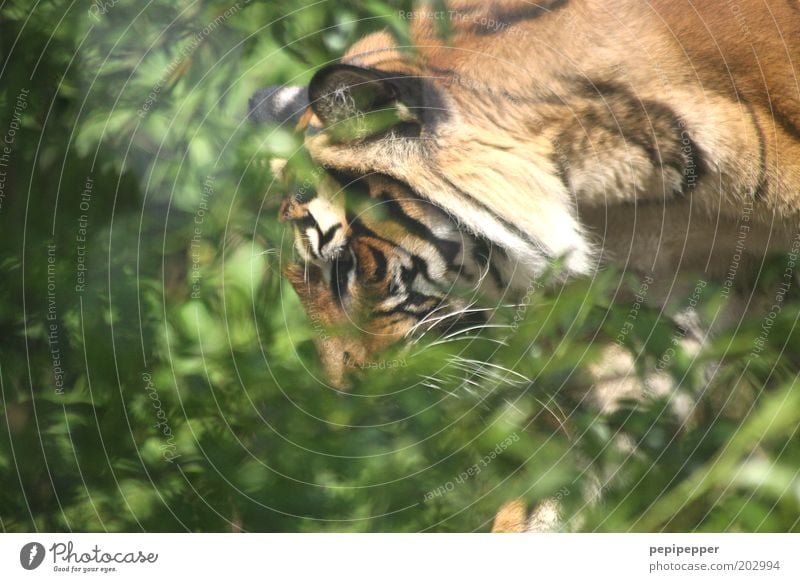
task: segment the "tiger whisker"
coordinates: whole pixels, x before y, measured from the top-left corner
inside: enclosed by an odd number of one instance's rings
[[[457,368],[468,374],[481,378],[483,380],[497,384],[503,383],[502,380],[498,378],[496,374],[493,374],[488,371],[484,370],[479,370],[473,369],[468,366],[461,364],[454,364]]]
[[[491,262],[493,249],[490,245],[489,250],[489,255],[486,259],[485,267],[481,270],[479,270],[478,277],[476,282],[471,291],[477,291],[481,288],[489,273],[491,269]]]
[[[488,373],[489,371],[485,369],[487,367],[492,369],[491,372],[497,374],[496,370],[503,372],[508,375],[513,375],[520,379],[514,381],[522,384],[522,382],[529,383],[532,381],[525,376],[515,371],[498,364],[463,358],[455,354],[451,359],[455,363],[461,364],[467,366],[477,366],[476,373],[480,370]]]
[[[423,375],[422,377],[427,381],[421,383],[421,385],[440,391],[444,392],[450,396],[457,398],[461,397],[457,394],[445,389],[439,384],[440,380],[437,378],[431,376],[427,376]]]
[[[443,340],[447,340],[455,337],[464,333],[469,332],[475,330],[495,328],[496,329],[511,328],[511,326],[506,324],[476,324],[476,325],[455,331],[447,335],[442,338]]]
[[[441,345],[447,343],[457,341],[478,340],[485,341],[508,347],[510,345],[505,341],[493,338],[490,338],[478,335],[474,335],[472,336],[464,336],[444,339],[433,342],[427,345],[434,346]]]
[[[472,379],[468,377],[463,377],[459,379],[462,383],[467,383],[472,385],[484,391],[485,392],[491,392],[491,389],[488,389],[483,385]]]
[[[452,312],[446,314],[432,319],[428,316],[427,316],[412,326],[412,327],[406,334],[407,337],[417,330],[421,326],[424,324],[429,324],[429,327],[421,334],[415,338],[414,343],[418,343],[426,334],[439,324],[445,320],[465,315],[471,313],[478,313],[492,310],[489,308],[472,308],[473,303],[468,306],[459,310]]]
[[[427,314],[418,322],[411,328],[414,329],[421,325],[430,321],[436,321],[436,319],[431,319],[434,314],[443,309],[445,309],[450,306],[446,303],[443,303],[437,307]],[[472,303],[463,309],[470,309],[474,303]],[[439,317],[447,317],[452,314],[447,314]]]
[[[465,377],[466,378],[460,378],[461,388],[462,389],[474,396],[481,399],[481,401],[485,398],[479,394],[479,390],[474,389],[469,386],[465,386],[464,383],[470,384],[474,386],[479,389],[485,389],[482,385],[470,379]]]
[[[420,321],[415,324],[405,333],[405,337],[408,337],[414,333],[416,329],[428,321],[433,314],[447,307],[447,304],[443,303],[424,316]]]
[[[559,410],[562,416],[560,417],[548,404],[538,397],[534,396],[534,400],[538,403],[555,419],[558,424],[560,431],[561,429],[568,438],[571,435],[567,429],[565,421],[561,418],[566,418],[566,416],[555,401],[550,397],[550,401],[554,403]]]

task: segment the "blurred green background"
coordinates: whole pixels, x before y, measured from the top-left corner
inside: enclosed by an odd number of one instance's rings
[[[590,365],[624,325],[631,303],[607,307],[622,287],[635,291],[639,284],[609,269],[592,279],[532,294],[518,329],[485,329],[477,339],[432,345],[422,342],[387,356],[403,363],[394,370],[366,370],[349,394],[336,393],[322,383],[312,342],[315,332],[279,272],[290,238],[275,218],[282,190],[274,184],[268,163],[272,156],[292,156],[297,143],[289,133],[242,123],[250,94],[269,83],[302,83],[366,32],[387,28],[404,39],[408,2],[338,0],[334,2],[230,2],[173,0],[33,3],[19,0],[0,6],[0,181],[0,407],[0,528],[4,531],[486,531],[498,506],[514,497],[560,499],[571,527],[584,531],[800,531],[800,388],[797,384],[797,304],[785,302],[759,354],[752,355],[764,321],[753,318],[717,339],[699,356],[672,349],[673,326],[645,308],[623,343],[637,357],[637,374],[662,368],[698,406],[688,424],[669,413],[669,397],[652,396],[602,416],[585,401]],[[709,362],[726,361],[707,390],[703,376]],[[600,502],[586,505],[601,476],[610,477]],[[714,311],[722,300],[709,284],[701,304]],[[497,316],[512,322],[517,310]],[[785,258],[774,262],[778,276]]]

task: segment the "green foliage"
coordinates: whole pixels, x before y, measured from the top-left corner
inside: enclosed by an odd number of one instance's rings
[[[496,327],[434,345],[425,340],[385,355],[387,369],[364,370],[348,395],[324,386],[313,347],[314,328],[280,274],[289,238],[275,216],[283,192],[268,169],[272,156],[289,156],[300,169],[296,137],[283,128],[255,128],[242,122],[250,94],[267,84],[302,83],[366,32],[385,28],[407,40],[406,22],[397,16],[409,3],[345,0],[335,4],[258,2],[97,2],[88,9],[62,1],[43,3],[7,2],[0,10],[0,45],[6,58],[0,85],[0,135],[6,136],[23,91],[23,108],[2,183],[0,277],[0,525],[4,531],[61,530],[116,531],[485,531],[499,505],[513,497],[561,499],[566,516],[581,530],[799,531],[800,505],[797,364],[797,306],[784,303],[758,355],[752,355],[764,321],[745,321],[698,356],[678,350],[663,368],[698,405],[689,424],[669,413],[670,396],[654,395],[602,416],[586,400],[590,367],[626,322],[630,301],[607,307],[619,287],[635,292],[637,285],[613,270],[552,290],[534,289],[521,308],[499,310]],[[672,345],[674,327],[644,307],[623,344],[636,355],[639,374],[652,372]],[[600,503],[585,506],[598,475],[612,475]],[[703,370],[723,358],[726,364],[707,391]],[[724,299],[710,289],[702,302],[711,311]]]

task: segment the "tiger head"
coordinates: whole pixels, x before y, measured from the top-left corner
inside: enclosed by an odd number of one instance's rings
[[[557,174],[531,171],[538,165],[554,165],[549,152],[523,141],[529,124],[513,102],[503,118],[492,118],[487,102],[498,97],[489,91],[460,91],[469,84],[456,70],[439,71],[420,65],[426,55],[404,53],[388,33],[379,31],[357,42],[340,62],[318,70],[307,87],[266,87],[251,98],[249,116],[252,121],[291,125],[304,133],[305,148],[328,175],[317,196],[309,201],[290,196],[281,207],[281,217],[293,225],[300,263],[284,270],[315,326],[321,326],[316,342],[330,382],[342,386],[347,371],[369,361],[381,349],[416,331],[432,326],[442,329],[473,322],[474,315],[466,315],[473,300],[461,292],[462,283],[484,295],[517,294],[558,259],[564,258],[564,274],[587,272],[588,247]],[[355,214],[345,204],[345,185],[361,185],[375,213]],[[436,53],[437,34],[423,26],[417,32],[417,44]],[[486,125],[500,123],[503,131],[486,131]],[[527,196],[532,187],[543,193],[540,198]]]
[[[328,383],[345,389],[350,373],[380,364],[375,358],[381,350],[416,331],[451,332],[485,322],[484,311],[470,308],[482,295],[498,296],[511,272],[505,255],[480,238],[470,236],[456,226],[443,211],[412,195],[399,182],[384,176],[372,176],[343,188],[341,183],[327,175],[320,183],[315,194],[307,199],[297,194],[285,198],[280,206],[279,219],[290,224],[294,233],[294,245],[300,261],[289,261],[283,272],[296,291],[315,331],[315,341]]]

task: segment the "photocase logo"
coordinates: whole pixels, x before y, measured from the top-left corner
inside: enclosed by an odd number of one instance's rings
[[[27,570],[33,570],[40,566],[45,557],[45,549],[42,544],[35,542],[30,542],[23,546],[20,552],[20,562],[23,568]]]

